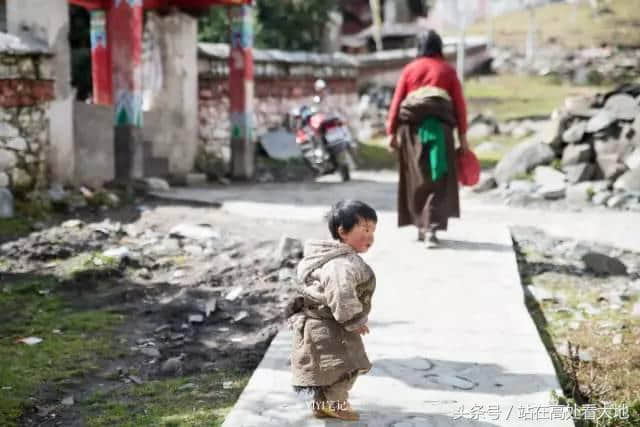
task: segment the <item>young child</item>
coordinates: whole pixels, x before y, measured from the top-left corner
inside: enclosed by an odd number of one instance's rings
[[[353,410],[347,400],[348,394],[358,375],[370,371],[371,364],[365,352],[361,336],[370,332],[367,325],[372,295],[375,289],[375,276],[372,270],[358,254],[366,252],[373,243],[377,220],[375,209],[359,201],[341,201],[334,205],[328,215],[329,229],[334,240],[310,241],[305,244],[304,257],[298,267],[298,278],[301,286],[300,294],[289,312],[289,322],[294,332],[291,362],[294,390],[299,391],[310,391],[314,393],[313,415],[319,418],[328,417],[354,421],[359,419],[358,413]]]

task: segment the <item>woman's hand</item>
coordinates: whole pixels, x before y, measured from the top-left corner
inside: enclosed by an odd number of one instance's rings
[[[397,138],[395,134],[396,133],[393,134],[388,136],[387,143],[389,152],[393,153],[397,151],[399,147],[397,142]]]
[[[356,329],[353,331],[357,333],[360,335],[365,335],[371,332],[366,324],[364,325],[363,325],[357,329]]]
[[[459,134],[459,139],[461,147],[462,150],[466,152],[466,151],[470,151],[470,148],[467,139],[466,134]]]

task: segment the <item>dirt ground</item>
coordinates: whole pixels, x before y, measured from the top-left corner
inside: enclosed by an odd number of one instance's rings
[[[145,199],[123,208],[106,212],[83,212],[70,221],[63,217],[22,238],[6,237],[0,249],[0,336],[3,364],[0,370],[0,424],[25,426],[188,425],[218,425],[239,394],[283,320],[284,309],[293,290],[293,275],[302,250],[300,240],[283,237],[292,226],[278,220],[258,221],[237,218],[214,207],[174,204]],[[42,342],[31,346],[18,342],[21,337],[40,337]],[[21,379],[38,371],[28,382]]]

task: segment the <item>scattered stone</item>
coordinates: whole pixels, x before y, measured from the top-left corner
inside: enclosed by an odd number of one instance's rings
[[[608,200],[612,197],[613,193],[609,191],[604,191],[597,193],[593,196],[592,201],[592,203],[599,206],[603,206],[606,205]]]
[[[8,189],[4,188],[0,188],[0,218],[12,218],[14,215],[14,199],[12,193]]]
[[[204,316],[200,314],[193,314],[188,316],[188,322],[191,323],[203,323],[204,321]]]
[[[84,226],[84,222],[80,220],[76,219],[71,219],[73,220],[68,220],[62,223],[62,227],[65,228],[78,228]]]
[[[61,400],[61,404],[67,406],[71,406],[75,404],[75,401],[73,396],[68,396]]]
[[[613,187],[614,189],[623,191],[630,192],[640,193],[640,167],[630,170],[621,175],[615,182]]]
[[[543,288],[531,285],[526,287],[526,289],[536,300],[541,302],[544,301],[556,301],[552,293]]]
[[[167,181],[163,179],[155,177],[148,177],[143,180],[147,187],[148,191],[169,191],[170,187]]]
[[[630,169],[640,169],[640,148],[636,148],[632,153],[626,156],[624,160],[624,164]]]
[[[496,168],[494,174],[497,183],[501,185],[510,181],[518,175],[527,173],[535,167],[552,161],[555,155],[552,149],[547,145],[535,140],[531,140],[516,146],[501,159]]]
[[[632,316],[636,317],[640,317],[640,302],[637,302],[633,307],[631,312]]]
[[[625,265],[617,259],[601,253],[595,252],[590,252],[583,256],[582,259],[588,269],[597,274],[618,275],[627,275],[627,269]]]
[[[221,239],[220,232],[214,228],[208,225],[180,224],[171,229],[169,237],[186,238],[197,240]]]
[[[182,356],[173,357],[166,360],[161,366],[161,370],[162,374],[167,375],[181,375],[183,371],[183,365]]]
[[[217,308],[217,300],[216,298],[212,298],[205,303],[204,311],[205,313],[205,317],[209,317],[211,313],[215,312]]]
[[[23,343],[30,346],[39,344],[40,343],[44,340],[43,339],[38,337],[28,337],[20,339],[19,338],[18,342]]]
[[[237,299],[242,293],[243,291],[243,287],[241,286],[237,286],[231,290],[226,296],[226,300],[233,301]]]
[[[187,383],[177,388],[178,391],[191,390],[192,390],[198,387],[193,383]]]
[[[233,387],[233,382],[231,381],[224,381],[223,384],[223,389],[227,390],[228,389],[232,389]]]
[[[468,128],[467,135],[468,138],[474,140],[479,139],[486,138],[494,134],[495,129],[492,125],[482,122],[478,122],[473,124]]]
[[[281,262],[291,258],[302,258],[303,251],[303,247],[302,242],[298,239],[293,238],[288,236],[282,236],[279,242],[275,255],[275,259],[281,261]]]
[[[497,187],[496,181],[492,173],[481,172],[479,180],[476,185],[472,187],[472,192],[484,192],[492,189]]]
[[[185,245],[183,248],[184,251],[189,254],[196,257],[202,255],[204,251],[204,250],[201,246],[197,245]]]
[[[565,197],[566,193],[566,186],[563,184],[555,184],[551,185],[546,185],[538,189],[538,193],[545,199],[550,200],[555,200],[560,199]]]
[[[626,194],[614,194],[607,202],[607,206],[610,208],[618,208],[622,207],[625,203],[631,196],[632,195]]]
[[[158,349],[151,347],[146,347],[141,349],[140,348],[140,352],[145,355],[151,357],[155,358],[159,358],[161,355],[160,351]]]
[[[129,375],[129,377],[128,377],[134,384],[139,385],[143,384],[144,382],[142,379],[134,375]]]
[[[564,186],[565,178],[565,174],[551,167],[547,166],[537,166],[534,171],[534,182],[540,186]]]
[[[612,339],[612,344],[614,345],[618,345],[622,344],[623,340],[623,335],[621,334],[615,334]]]
[[[474,147],[473,151],[477,154],[489,153],[499,151],[502,147],[502,146],[496,143],[492,142],[484,142]]]
[[[129,256],[130,252],[128,248],[124,246],[120,246],[122,247],[112,248],[107,250],[102,253],[103,256],[106,257],[115,259],[119,261]]]
[[[247,311],[243,310],[236,314],[233,318],[233,322],[236,323],[241,321],[249,317],[249,313]]]
[[[603,154],[597,156],[596,160],[603,177],[608,180],[616,178],[623,174],[626,170],[625,165],[620,162],[618,154]]]
[[[160,333],[170,329],[171,328],[171,324],[164,324],[158,327],[153,331],[156,333]]]
[[[151,272],[146,268],[142,268],[137,272],[137,276],[143,279],[147,280],[152,278],[153,277]]]

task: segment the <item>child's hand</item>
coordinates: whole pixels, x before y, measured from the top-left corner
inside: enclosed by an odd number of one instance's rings
[[[369,333],[370,331],[367,325],[366,324],[355,330],[355,332],[361,335],[365,335]]]

